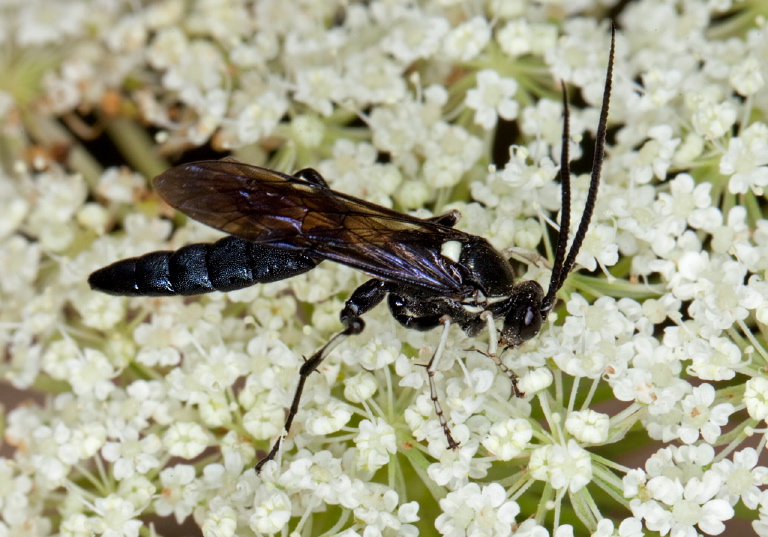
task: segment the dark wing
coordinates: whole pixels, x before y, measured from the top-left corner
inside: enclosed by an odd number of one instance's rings
[[[205,224],[246,240],[259,243],[272,243],[279,247],[311,250],[311,255],[351,266],[385,280],[413,285],[447,294],[459,293],[463,288],[463,276],[458,264],[439,254],[442,244],[448,241],[469,242],[478,238],[446,226],[404,214],[331,190],[322,184],[228,159],[190,163],[172,168],[155,178],[154,186],[165,201],[181,212]]]

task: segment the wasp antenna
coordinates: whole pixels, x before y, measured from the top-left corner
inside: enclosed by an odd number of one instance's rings
[[[555,261],[548,291],[542,302],[541,312],[546,316],[553,306],[556,294],[560,289],[572,268],[586,234],[594,210],[601,174],[604,153],[608,114],[612,85],[612,78],[615,50],[615,26],[612,22],[611,29],[611,43],[602,104],[598,127],[596,133],[595,150],[588,194],[582,216],[570,249],[564,261],[562,260],[566,246],[570,214],[570,171],[567,159],[568,129],[569,122],[567,100],[564,88],[563,92],[565,117],[564,122],[564,132],[560,174],[561,178],[562,198],[561,222]]]
[[[569,232],[571,195],[570,184],[569,143],[569,116],[568,95],[565,83],[561,80],[563,108],[563,130],[562,139],[560,176],[561,184],[561,206],[560,227],[555,258],[550,279],[548,293],[543,302],[542,310],[548,312],[553,305],[555,293],[559,290],[565,278],[563,273],[563,269]]]

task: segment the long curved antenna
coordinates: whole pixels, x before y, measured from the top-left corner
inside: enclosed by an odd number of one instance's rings
[[[560,227],[555,258],[550,279],[548,293],[542,304],[542,311],[548,312],[553,305],[555,293],[559,290],[565,279],[563,273],[564,261],[569,233],[571,196],[570,181],[569,146],[570,141],[569,128],[569,111],[567,90],[565,83],[561,80],[563,108],[564,117],[560,165],[561,193],[561,208]]]
[[[604,153],[608,114],[610,101],[615,50],[615,24],[611,25],[611,43],[602,104],[598,127],[596,132],[595,149],[589,189],[587,198],[580,222],[567,256],[563,259],[568,237],[570,213],[570,170],[568,160],[569,114],[566,91],[563,84],[564,113],[563,146],[561,157],[561,180],[562,198],[561,221],[555,260],[548,291],[542,302],[541,313],[544,318],[554,305],[555,295],[559,291],[572,268],[586,234],[594,210],[601,174]]]

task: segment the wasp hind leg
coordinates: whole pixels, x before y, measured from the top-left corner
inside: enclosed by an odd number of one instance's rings
[[[274,459],[281,445],[285,435],[289,431],[293,421],[299,410],[301,397],[307,379],[319,366],[328,355],[334,349],[349,336],[358,334],[362,332],[365,326],[362,319],[351,319],[345,329],[334,336],[322,347],[303,363],[299,371],[299,379],[284,427],[284,432],[275,442],[268,455],[260,460],[255,467],[257,474],[261,471],[262,467],[270,460]]]
[[[345,328],[334,336],[322,347],[303,363],[299,371],[299,379],[284,427],[283,433],[275,442],[269,453],[257,463],[255,469],[258,474],[264,465],[270,460],[274,459],[279,450],[285,436],[290,430],[292,423],[299,411],[301,398],[306,382],[311,374],[316,371],[325,358],[341,343],[350,336],[359,334],[363,331],[365,324],[361,316],[381,302],[387,293],[387,284],[379,280],[369,280],[356,289],[346,302],[340,316]]]

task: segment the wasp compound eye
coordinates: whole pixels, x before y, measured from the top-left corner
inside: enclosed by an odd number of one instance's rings
[[[526,341],[536,336],[539,332],[542,325],[542,317],[539,311],[539,309],[529,305],[525,310],[521,320],[520,331],[520,336],[523,341]]]

